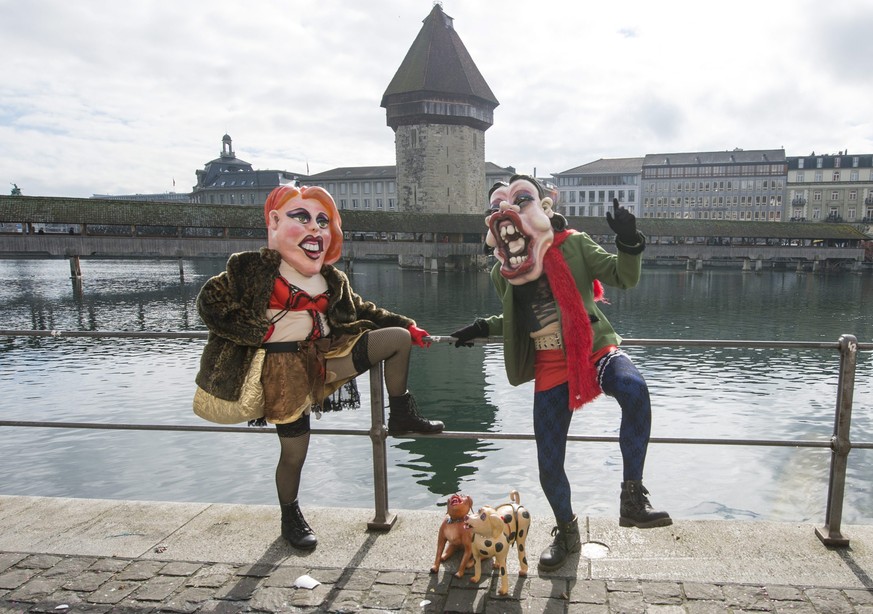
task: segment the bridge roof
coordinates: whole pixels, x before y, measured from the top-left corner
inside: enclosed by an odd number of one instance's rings
[[[198,227],[264,228],[263,209],[259,206],[209,205],[188,203],[22,196],[0,196],[0,223],[20,223],[138,225]],[[789,222],[764,222],[638,218],[639,229],[649,237],[729,237],[807,239],[868,240],[872,238],[853,225],[841,223]],[[369,212],[344,210],[342,214],[344,230],[356,232],[435,232],[455,234],[485,233],[484,216],[476,214],[440,214]],[[572,217],[568,219],[570,227],[594,235],[612,235],[605,218]]]

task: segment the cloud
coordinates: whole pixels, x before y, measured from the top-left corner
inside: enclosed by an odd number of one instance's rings
[[[94,193],[158,192],[195,184],[194,172],[219,154],[222,134],[231,133],[237,153],[257,168],[319,172],[341,166],[394,164],[394,137],[379,101],[431,9],[405,0],[373,0],[363,4],[337,0],[262,0],[244,5],[226,0],[140,0],[130,3],[107,0],[0,0],[0,36],[16,60],[0,64],[0,182],[17,182],[27,194],[89,196]],[[498,5],[482,0],[443,0],[443,8],[498,100],[494,126],[486,132],[486,160],[528,172],[554,173],[604,157],[632,157],[654,152],[786,146],[786,153],[845,149],[873,152],[873,132],[868,111],[873,85],[864,77],[873,46],[873,9],[845,0],[833,0],[825,9],[810,0],[790,5],[741,0],[718,12],[700,1],[674,0],[668,7],[639,0],[594,5],[542,0],[532,21],[529,3],[507,0]]]

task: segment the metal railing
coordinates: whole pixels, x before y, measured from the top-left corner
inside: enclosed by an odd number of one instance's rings
[[[851,541],[840,532],[849,452],[853,449],[873,449],[873,442],[851,442],[850,432],[858,351],[873,350],[873,343],[859,343],[854,335],[844,334],[835,342],[805,342],[783,341],[642,339],[623,339],[623,345],[629,347],[698,347],[721,348],[784,349],[794,350],[807,349],[838,350],[840,358],[833,434],[829,440],[797,440],[651,437],[650,444],[692,444],[824,448],[832,450],[824,526],[814,529],[817,536],[826,546],[847,547]],[[370,530],[389,531],[398,517],[389,511],[387,465],[387,432],[384,413],[383,374],[381,363],[370,370],[371,425],[369,429],[312,429],[313,434],[370,436],[373,451],[374,517],[367,525]],[[272,429],[226,426],[127,424],[114,424],[79,422],[0,420],[0,426],[87,429],[255,433],[273,433]],[[206,332],[136,332],[118,331],[0,330],[0,337],[64,337],[152,339],[206,339]],[[438,434],[404,434],[402,438],[434,438],[490,440],[535,440],[530,433],[498,433],[467,431],[445,431]],[[568,435],[568,442],[618,442],[618,436]],[[430,336],[432,343],[454,343],[455,339],[448,336]],[[479,343],[500,343],[499,337],[475,341]]]

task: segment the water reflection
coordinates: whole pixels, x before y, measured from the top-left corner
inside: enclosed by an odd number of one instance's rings
[[[275,435],[130,432],[0,428],[0,453],[4,458],[2,493],[189,501],[275,503],[273,471],[279,450]],[[626,338],[834,340],[847,331],[866,341],[873,341],[873,280],[869,276],[784,273],[751,274],[724,270],[694,272],[648,268],[638,288],[626,292],[607,287],[606,314]],[[628,347],[629,352],[651,385],[654,413],[653,436],[829,440],[833,426],[838,360],[833,351]],[[51,338],[0,339],[0,411],[5,419],[202,424],[189,409],[202,341]],[[176,262],[83,262],[83,293],[76,296],[64,261],[0,261],[0,329],[167,331],[203,330],[193,303],[204,280],[224,268],[224,261],[186,261],[182,280]],[[645,476],[658,504],[679,518],[751,518],[819,522],[823,519],[830,452],[826,449],[807,449],[690,445],[652,445]],[[390,506],[425,510],[455,491],[469,492],[477,502],[502,501],[513,487],[536,516],[549,516],[537,479],[535,445],[528,441],[388,439]],[[425,415],[445,421],[450,430],[531,433],[532,386],[508,386],[500,346],[461,348],[443,345],[414,350],[409,384]],[[409,315],[430,332],[442,335],[500,309],[486,274],[409,272],[390,265],[358,263],[351,279],[356,291],[382,306]],[[304,473],[302,497],[326,505],[364,507],[372,504],[371,444],[367,438],[315,436]],[[569,446],[567,462],[574,485],[574,505],[579,514],[609,515],[617,512],[622,460],[616,443],[582,443]],[[850,456],[843,520],[847,523],[873,521],[872,451],[855,449]],[[873,371],[869,352],[859,356],[852,433],[854,441],[873,441]],[[572,434],[618,436],[618,404],[603,397],[573,416]],[[367,410],[325,415],[314,427],[368,429]],[[369,402],[369,380],[358,381],[366,407]]]

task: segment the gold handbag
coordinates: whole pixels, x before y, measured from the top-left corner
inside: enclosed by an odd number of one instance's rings
[[[243,383],[239,399],[235,401],[231,401],[219,398],[207,392],[198,386],[193,401],[193,410],[195,414],[206,420],[221,424],[231,424],[255,420],[264,416],[264,394],[260,379],[266,350],[259,348],[254,355],[248,372]]]

